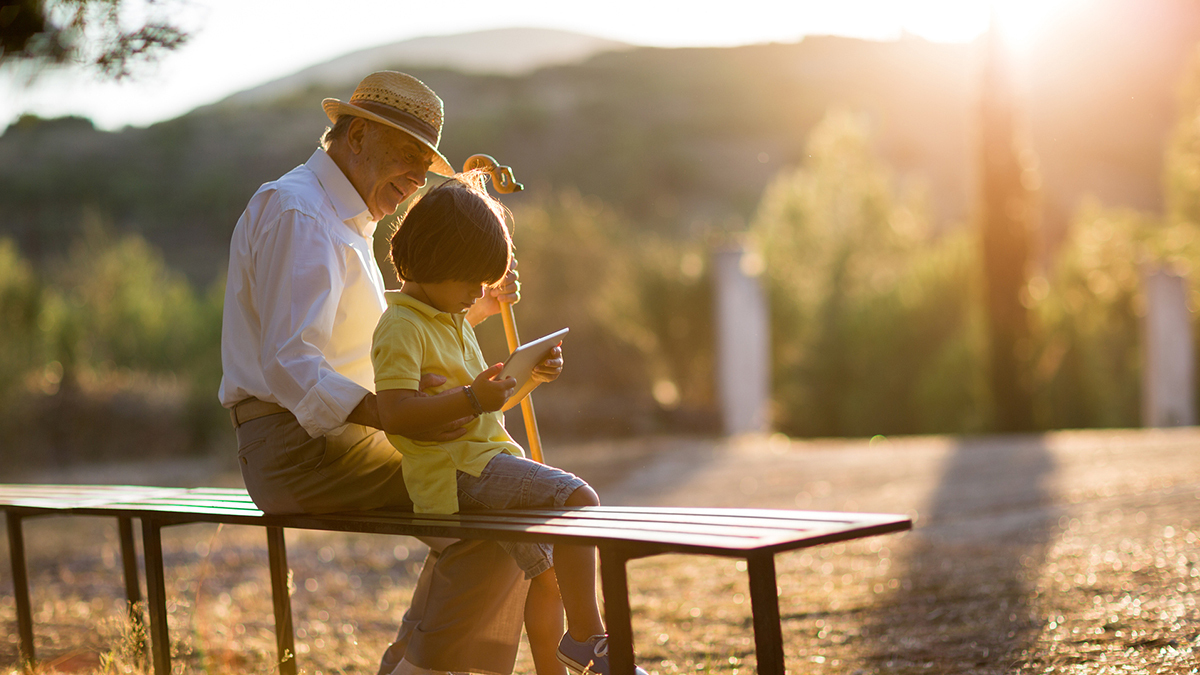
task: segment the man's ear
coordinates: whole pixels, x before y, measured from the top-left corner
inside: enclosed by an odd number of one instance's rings
[[[346,137],[348,149],[355,155],[360,154],[365,146],[365,138],[368,121],[361,117],[356,117],[352,119],[348,128]]]

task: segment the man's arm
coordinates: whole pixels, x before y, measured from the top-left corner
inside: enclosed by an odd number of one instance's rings
[[[383,428],[379,418],[377,396],[373,393],[367,393],[357,406],[352,410],[346,421],[349,423],[362,425],[378,429]]]
[[[257,261],[254,270],[254,305],[260,312],[262,342],[259,348],[259,357],[266,384],[279,403],[293,412],[301,425],[310,435],[320,436],[342,425],[369,392],[365,388],[335,371],[323,353],[329,344],[345,288],[343,263],[337,246],[313,217],[291,210],[285,210],[273,217],[253,244]]]

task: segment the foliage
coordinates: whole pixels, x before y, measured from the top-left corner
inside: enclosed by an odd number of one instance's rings
[[[711,266],[704,241],[686,244],[646,232],[629,234],[617,273],[602,293],[599,316],[622,342],[635,350],[639,390],[653,398],[647,404],[667,427],[698,433],[716,430],[716,418],[712,413],[716,404],[715,390],[713,303]]]
[[[227,421],[214,395],[220,378],[219,355],[221,288],[199,297],[181,274],[166,267],[161,255],[137,235],[115,236],[94,222],[64,257],[38,276],[8,241],[0,242],[0,310],[7,327],[0,339],[0,399],[6,402],[0,417],[0,435],[21,437],[24,463],[36,459],[61,461],[204,450]]]
[[[1147,261],[1144,238],[1158,224],[1133,212],[1106,211],[1094,203],[1082,209],[1072,225],[1071,236],[1063,247],[1051,279],[1033,278],[1024,301],[1035,308],[1041,341],[1034,368],[1037,386],[1039,426],[1053,428],[1106,427],[1131,427],[1139,424],[1140,355],[1138,333],[1138,314],[1142,312],[1139,264]]]
[[[897,196],[891,176],[871,150],[867,123],[862,117],[836,112],[829,114],[810,136],[807,161],[798,169],[779,175],[767,190],[751,227],[766,260],[766,280],[770,294],[777,427],[796,435],[860,435],[974,430],[984,423],[985,405],[979,389],[978,319],[971,290],[976,287],[974,250],[963,236],[932,237],[919,195]]]
[[[578,436],[599,432],[608,435],[668,428],[711,408],[711,333],[708,322],[707,286],[700,254],[665,240],[637,232],[634,225],[600,202],[568,190],[515,210],[515,242],[525,301],[516,307],[523,335],[537,335],[568,325],[572,330],[564,345],[567,366],[561,379],[554,384],[555,397],[546,419],[566,433]]]
[[[165,17],[174,0],[24,0],[0,0],[0,63],[17,61],[37,65],[74,65],[94,69],[104,76],[117,80],[130,76],[134,63],[154,60],[186,43],[187,35],[179,28],[158,16]],[[137,26],[128,26],[125,18],[136,4],[139,11],[151,13],[151,18]]]
[[[139,237],[128,235],[116,239],[94,224],[72,247],[67,257],[53,266],[48,276],[49,288],[45,318],[50,333],[58,337],[51,354],[69,372],[80,366],[105,369],[126,368],[160,372],[173,370],[192,350],[198,315],[191,289],[178,273],[166,268],[160,257]]]
[[[42,363],[42,336],[38,321],[42,306],[42,295],[30,265],[21,258],[14,243],[7,239],[0,239],[0,323],[4,328],[0,333],[0,409],[7,408],[18,399],[17,393],[30,364]]]

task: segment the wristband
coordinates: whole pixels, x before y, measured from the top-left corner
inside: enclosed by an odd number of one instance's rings
[[[464,387],[464,390],[475,415],[480,416],[486,412],[481,405],[475,395],[470,385]]]

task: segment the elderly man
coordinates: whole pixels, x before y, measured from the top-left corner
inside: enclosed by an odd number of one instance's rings
[[[427,171],[452,176],[450,164],[437,150],[443,119],[442,102],[427,86],[409,75],[388,71],[371,74],[361,82],[347,103],[327,98],[322,105],[333,124],[307,162],[256,191],[233,231],[223,317],[221,403],[230,410],[239,445],[239,462],[249,494],[264,512],[286,514],[381,508],[412,509],[402,476],[402,459],[379,428],[370,349],[372,333],[385,307],[383,279],[373,254],[372,238],[378,222],[424,185]],[[454,671],[508,675],[512,670],[519,640],[527,583],[511,558],[494,542],[433,542],[396,641],[383,657],[380,675]],[[474,324],[499,310],[498,299],[516,300],[516,276],[475,306],[466,318]],[[462,431],[448,428],[430,439],[453,438]],[[428,375],[421,383],[430,387],[443,381]]]

